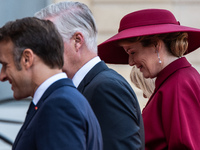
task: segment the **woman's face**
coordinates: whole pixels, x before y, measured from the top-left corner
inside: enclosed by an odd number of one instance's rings
[[[139,68],[145,78],[152,78],[156,77],[158,73],[159,73],[161,69],[161,64],[160,66],[159,61],[157,53],[156,48],[154,45],[147,47],[143,47],[141,43],[139,42],[134,42],[134,43],[126,41],[124,42],[125,41],[119,43],[119,45],[123,47],[126,52],[128,53],[129,57],[129,65],[131,66],[135,65],[138,69]]]

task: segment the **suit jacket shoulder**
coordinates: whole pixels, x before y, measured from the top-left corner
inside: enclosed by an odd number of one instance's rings
[[[50,86],[45,92],[41,98],[37,106],[38,107],[37,111],[22,132],[22,134],[16,146],[15,150],[27,149],[30,150],[41,149],[45,150],[50,149],[78,149],[91,150],[95,149],[102,150],[102,146],[101,135],[100,127],[96,118],[90,106],[87,101],[84,97],[74,86],[71,79],[61,79]]]
[[[105,63],[101,61],[92,68],[88,73],[80,84],[78,90],[86,97],[94,111],[97,117],[101,127],[103,136],[104,150],[108,150],[112,149],[119,150],[124,149],[122,150],[135,149],[142,149],[144,146],[144,135],[142,118],[140,108],[135,94],[128,82],[119,74],[115,71],[107,67]]]

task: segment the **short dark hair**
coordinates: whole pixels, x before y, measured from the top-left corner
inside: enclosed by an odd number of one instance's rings
[[[18,69],[21,69],[20,62],[23,51],[27,48],[31,49],[33,52],[35,54],[43,60],[45,64],[52,68],[53,68],[57,67],[61,69],[62,68],[64,63],[63,56],[64,50],[63,41],[61,36],[52,22],[48,20],[43,20],[33,17],[25,17],[27,18],[18,19],[15,21],[11,21],[5,24],[0,30],[0,42],[3,41],[12,41],[14,45],[13,56],[14,54],[14,61]]]

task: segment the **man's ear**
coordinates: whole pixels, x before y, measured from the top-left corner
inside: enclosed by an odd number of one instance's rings
[[[76,51],[78,51],[81,47],[84,42],[84,38],[82,34],[83,33],[77,32],[73,35],[73,41],[74,39]]]
[[[33,59],[34,61],[33,57],[34,59],[34,54],[32,50],[30,49],[26,49],[23,51],[22,58],[22,63],[25,68],[28,69],[33,65]]]

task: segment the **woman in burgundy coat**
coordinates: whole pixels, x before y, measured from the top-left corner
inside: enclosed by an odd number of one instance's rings
[[[99,55],[106,63],[124,64],[129,63],[129,65],[139,68],[145,78],[156,78],[154,92],[150,98],[142,112],[145,130],[145,149],[147,150],[176,149],[200,149],[200,76],[198,72],[187,60],[184,55],[189,53],[200,47],[200,29],[181,26],[174,16],[170,11],[161,9],[147,9],[131,13],[123,17],[120,23],[118,34],[112,37],[98,46],[99,50]]]

